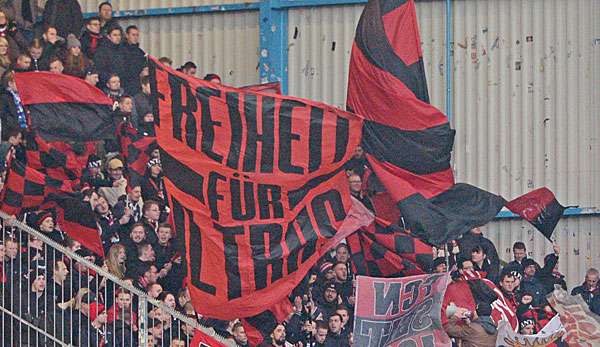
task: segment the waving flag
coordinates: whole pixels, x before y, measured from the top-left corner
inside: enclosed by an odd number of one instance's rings
[[[84,202],[80,194],[54,193],[50,193],[47,197],[43,206],[44,209],[53,209],[56,211],[58,226],[71,238],[79,242],[86,248],[104,258],[104,252],[97,224],[95,212],[93,211],[89,202]]]
[[[406,227],[415,235],[434,244],[439,244],[458,237],[472,228],[485,224],[495,217],[505,203],[503,198],[467,184],[455,184],[450,163],[454,134],[445,115],[430,104],[427,88],[414,3],[412,0],[397,1],[371,0],[365,7],[357,28],[350,63],[347,104],[348,109],[365,117],[362,144],[373,171],[399,207]]]
[[[528,221],[537,229],[550,241],[553,232],[561,216],[566,208],[559,203],[553,193],[548,189],[544,187],[530,192],[510,202],[505,206],[510,210]]]
[[[260,93],[218,85],[186,76],[161,65],[151,56],[149,62],[152,95],[157,109],[157,142],[160,149],[166,188],[175,226],[182,235],[188,273],[187,281],[194,305],[199,313],[212,318],[229,319],[255,316],[287,297],[322,255],[356,229],[357,221],[351,218],[353,205],[344,168],[360,141],[363,119],[353,114],[315,101],[272,94]]]
[[[396,225],[391,224],[378,218],[370,226],[361,228],[346,239],[351,252],[352,262],[358,275],[362,275],[378,277],[398,277],[415,275],[427,273],[433,259],[431,246],[402,230]]]
[[[73,182],[69,181],[58,180],[29,167],[17,160],[12,160],[8,170],[4,186],[0,194],[0,209],[6,213],[16,215],[22,212],[26,212],[36,210],[45,202],[47,197],[52,193],[73,191]]]
[[[45,141],[75,141],[81,142],[101,140],[108,138],[114,138],[115,127],[112,116],[112,101],[97,88],[78,78],[68,75],[45,72],[24,72],[15,74],[15,79],[20,96],[23,103],[29,111],[29,124]]]
[[[57,180],[69,180],[77,183],[86,165],[88,156],[95,152],[95,142],[87,142],[80,144],[74,144],[63,142],[47,142],[39,136],[35,135],[33,131],[26,131],[26,160],[28,166]]]

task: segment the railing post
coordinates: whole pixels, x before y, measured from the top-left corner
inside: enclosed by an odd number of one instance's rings
[[[260,42],[259,45],[259,71],[261,83],[276,82],[280,82],[283,95],[288,92],[288,10],[281,7],[278,0],[262,0],[260,4],[259,23]]]
[[[138,303],[138,314],[139,320],[138,318],[139,328],[138,326],[139,347],[152,347],[147,345],[148,337],[148,330],[147,325],[148,327],[147,321],[148,323],[147,316],[148,312],[147,307],[147,300],[145,296],[140,296]]]

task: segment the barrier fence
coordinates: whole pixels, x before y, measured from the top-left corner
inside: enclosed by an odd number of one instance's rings
[[[80,245],[76,242],[68,242],[66,248],[54,240],[56,235],[42,233],[0,211],[0,220],[2,231],[0,247],[0,347],[35,346],[99,346],[180,347],[189,346],[196,328],[227,346],[232,346],[231,342],[216,334],[214,330],[201,325],[189,301],[189,294],[184,290],[180,293],[162,294],[159,286],[147,285],[144,292],[131,279],[119,278],[108,270],[109,264],[91,253],[79,251]],[[154,270],[150,270],[147,277],[151,283]],[[183,309],[176,311],[177,300]]]

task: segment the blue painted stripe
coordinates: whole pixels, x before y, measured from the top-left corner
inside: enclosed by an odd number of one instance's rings
[[[260,9],[259,20],[260,26],[259,30],[260,38],[259,43],[260,47],[259,56],[259,75],[261,83],[276,82],[281,82],[282,93],[286,95],[288,91],[288,13],[287,9],[278,7],[279,0],[263,0],[260,4]]]
[[[600,209],[592,207],[581,208],[577,207],[572,207],[566,209],[563,214],[563,216],[595,216],[600,215]],[[520,216],[510,211],[506,210],[502,210],[497,214],[496,218],[501,219],[521,218]]]
[[[279,0],[277,5],[281,8],[305,7],[320,6],[347,5],[360,4],[366,4],[368,0]]]
[[[209,13],[226,12],[239,11],[258,10],[261,4],[257,2],[248,3],[221,4],[219,5],[208,5],[183,7],[161,8],[153,8],[137,10],[115,11],[113,12],[113,16],[117,18],[130,18],[141,17],[158,16],[181,15],[190,14]],[[97,16],[97,13],[93,12],[83,14],[86,19],[93,16]]]

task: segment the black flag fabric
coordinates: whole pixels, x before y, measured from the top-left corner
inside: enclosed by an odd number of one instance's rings
[[[86,142],[114,138],[115,126],[112,115],[112,101],[97,88],[78,78],[68,75],[45,72],[24,72],[15,74],[15,79],[21,99],[29,114],[28,122],[32,129],[36,130],[38,135],[47,141],[65,141]]]
[[[445,115],[430,104],[425,76],[414,2],[410,0],[398,1],[372,0],[366,5],[358,25],[350,63],[347,103],[348,109],[365,117],[362,144],[371,167],[400,209],[405,227],[415,235],[433,244],[440,244],[459,237],[470,229],[487,223],[500,211],[505,202],[503,198],[467,184],[455,185],[452,169],[450,163],[454,134]]]
[[[517,214],[528,221],[546,237],[550,241],[553,232],[560,218],[563,214],[566,208],[559,203],[553,193],[545,187],[541,187],[509,202],[506,206],[509,210]]]

